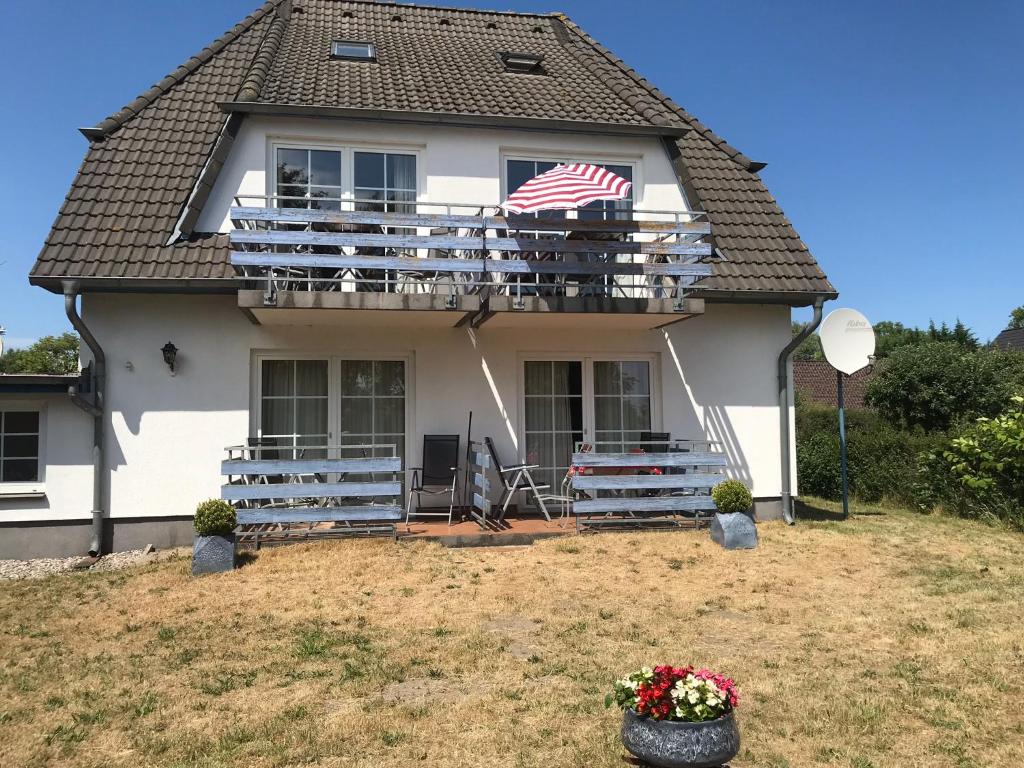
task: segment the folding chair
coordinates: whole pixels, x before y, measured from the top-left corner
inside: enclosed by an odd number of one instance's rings
[[[503,495],[499,503],[500,511],[497,518],[498,522],[503,522],[508,507],[515,493],[519,491],[529,491],[532,495],[546,520],[550,523],[551,519],[545,501],[559,501],[561,497],[541,493],[541,491],[549,489],[549,485],[537,485],[529,470],[539,468],[539,465],[520,464],[510,465],[504,465],[500,460],[491,438],[486,436],[485,442],[504,489]]]
[[[414,468],[408,497],[406,515],[406,526],[409,527],[410,519],[413,514],[420,516],[447,516],[449,525],[452,524],[458,470],[460,435],[424,435],[422,462],[422,467]],[[425,511],[421,504],[423,494],[438,496],[449,494],[449,507],[447,511]],[[412,513],[412,497],[415,492],[417,501],[417,511]]]

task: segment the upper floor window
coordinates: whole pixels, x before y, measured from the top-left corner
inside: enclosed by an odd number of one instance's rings
[[[389,153],[356,151],[354,155],[354,195],[357,200],[368,201],[357,204],[359,209],[413,212],[413,207],[402,203],[414,203],[416,199],[416,155]]]
[[[331,51],[331,57],[336,59],[357,60],[372,61],[376,59],[376,50],[374,44],[367,42],[343,41],[337,40],[332,42]]]
[[[558,161],[548,161],[530,160],[508,159],[506,167],[506,197],[514,192],[525,183],[536,176],[553,169],[558,165]],[[555,217],[564,215],[564,211],[557,211],[551,210],[528,215]]]
[[[631,220],[634,203],[633,189],[631,185],[628,198],[618,200],[601,200],[595,201],[583,207],[579,212],[579,219],[606,220]],[[628,181],[633,182],[633,168],[629,165],[605,164],[597,164],[603,168]]]
[[[280,147],[274,148],[275,166],[273,204],[278,207],[340,210],[340,199],[359,200],[356,209],[411,212],[417,197],[417,167],[415,154],[339,149]]]
[[[0,483],[35,482],[40,479],[39,461],[40,415],[38,411],[22,410],[0,411]]]
[[[586,160],[570,159],[551,161],[506,159],[506,197],[532,178],[553,168],[560,163],[587,162]],[[578,212],[578,217],[582,219],[615,220],[629,220],[632,216],[635,187],[631,187],[628,198],[621,200],[606,200],[596,201],[581,208]],[[633,183],[633,169],[632,165],[597,163],[595,164]],[[540,211],[537,216],[557,217],[565,215],[565,211],[558,210]]]
[[[319,208],[336,210],[340,207],[337,199],[342,196],[342,152],[334,150],[287,148],[277,148],[276,153],[276,183],[277,205],[286,208]]]

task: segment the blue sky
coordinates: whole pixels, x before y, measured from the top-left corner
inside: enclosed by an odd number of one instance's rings
[[[749,157],[769,163],[763,178],[843,296],[836,305],[857,307],[873,321],[884,319],[919,325],[961,318],[985,340],[1004,327],[1010,310],[1024,302],[1024,246],[1017,230],[1024,211],[1024,57],[1024,3],[1014,0],[859,2],[732,0],[678,1],[631,0],[474,0],[445,4],[566,13]],[[257,0],[180,0],[173,2],[47,0],[1,3],[0,145],[4,148],[0,200],[0,324],[8,328],[8,343],[23,343],[67,328],[60,299],[27,284],[27,274],[87,147],[76,127],[94,124],[150,86],[254,8]]]

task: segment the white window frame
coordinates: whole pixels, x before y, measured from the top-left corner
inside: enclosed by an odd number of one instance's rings
[[[416,179],[415,202],[425,201],[425,188],[424,165],[422,161],[423,147],[400,144],[387,144],[367,142],[341,142],[324,139],[307,139],[296,137],[276,137],[268,140],[267,156],[266,193],[269,202],[277,196],[276,154],[278,149],[317,150],[335,151],[341,154],[341,201],[355,201],[355,177],[354,160],[355,152],[414,155],[416,159]]]
[[[0,411],[33,411],[38,413],[37,481],[0,482],[0,498],[37,498],[45,496],[46,464],[46,432],[47,410],[46,405],[38,402],[17,400],[13,401],[0,401]]]
[[[593,442],[595,437],[594,380],[593,363],[597,361],[641,361],[649,363],[651,419],[651,432],[662,431],[661,359],[659,353],[615,352],[584,353],[554,352],[522,352],[517,355],[517,437],[525,455],[526,440],[525,421],[526,404],[524,363],[528,361],[580,361],[583,366],[583,442]]]
[[[296,351],[278,350],[253,350],[252,357],[250,379],[249,436],[262,436],[262,363],[266,360],[328,360],[328,442],[332,445],[340,444],[341,431],[341,411],[340,378],[342,361],[402,361],[405,367],[405,451],[402,457],[403,471],[408,472],[414,439],[415,417],[415,400],[414,353],[409,351],[390,354],[378,351],[354,352],[318,352],[307,350]]]

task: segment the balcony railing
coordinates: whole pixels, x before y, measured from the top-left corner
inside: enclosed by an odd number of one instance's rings
[[[254,287],[264,290],[264,303],[272,307],[281,291],[422,294],[442,296],[446,307],[458,308],[460,297],[475,297],[478,302],[509,296],[512,309],[524,309],[528,297],[668,299],[682,312],[686,295],[694,282],[712,273],[711,265],[702,261],[711,257],[710,225],[702,212],[596,210],[590,209],[539,216],[503,216],[499,208],[442,203],[388,202],[332,198],[240,197],[231,209],[231,263]]]

